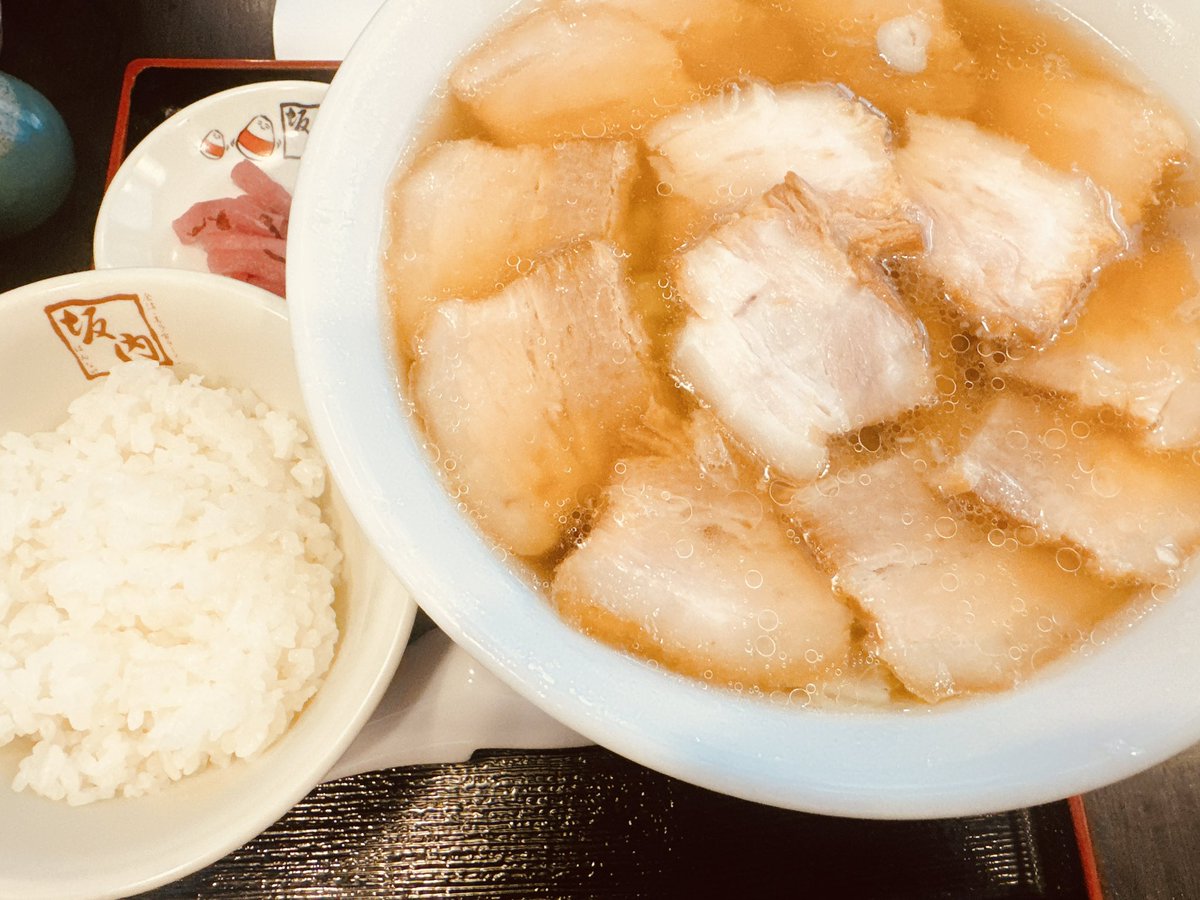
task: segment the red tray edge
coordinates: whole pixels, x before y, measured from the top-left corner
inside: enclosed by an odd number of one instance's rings
[[[1103,893],[1100,880],[1094,845],[1092,840],[1083,797],[1078,794],[1067,799],[1074,828],[1076,842],[1078,846],[1085,884],[1089,900],[1103,900]]]

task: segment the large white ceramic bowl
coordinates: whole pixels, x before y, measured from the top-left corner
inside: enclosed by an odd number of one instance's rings
[[[364,529],[440,627],[533,702],[586,736],[638,762],[697,784],[764,803],[823,813],[902,818],[973,814],[1040,803],[1109,784],[1175,754],[1200,738],[1200,585],[1193,585],[1107,645],[1052,666],[1022,689],[914,714],[855,714],[806,711],[732,695],[663,673],[593,642],[562,624],[544,600],[501,564],[441,490],[399,393],[380,288],[380,241],[388,182],[432,96],[458,56],[484,36],[512,0],[392,0],[378,14],[335,78],[301,168],[290,233],[288,276],[295,350],[308,409],[337,481]],[[1062,9],[1107,36],[1182,109],[1193,115],[1199,110],[1200,8],[1191,0],[1068,0]]]
[[[19,755],[16,744],[0,750],[0,898],[122,897],[178,878],[222,856],[262,831],[305,795],[336,762],[371,713],[390,680],[411,629],[416,607],[358,529],[335,490],[329,516],[345,554],[343,586],[336,601],[339,643],[328,677],[286,733],[258,758],[202,772],[141,798],[108,800],[77,807],[10,790]],[[104,333],[135,335],[138,353],[165,352],[181,374],[202,373],[209,384],[248,387],[270,404],[305,418],[292,357],[286,310],[282,301],[263,290],[213,275],[162,269],[112,269],[55,278],[0,294],[0,432],[48,430],[64,420],[68,403],[87,389],[89,377],[121,363]],[[74,329],[63,327],[62,314],[68,310],[78,318]],[[87,342],[87,323],[106,322]]]

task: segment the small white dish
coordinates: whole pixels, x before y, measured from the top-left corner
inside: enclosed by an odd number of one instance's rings
[[[213,94],[183,109],[158,126],[129,154],[110,183],[98,213],[93,240],[94,263],[98,269],[135,266],[158,266],[208,272],[207,259],[202,248],[180,244],[171,223],[198,201],[240,195],[229,174],[237,163],[248,158],[291,193],[294,188],[302,155],[328,86],[321,82],[282,80],[250,84]]]
[[[369,544],[332,485],[328,517],[346,557],[338,601],[338,646],[326,680],[286,732],[258,757],[197,773],[147,796],[107,800],[76,807],[10,789],[21,751],[15,743],[0,749],[0,898],[121,897],[177,879],[225,855],[271,825],[324,777],[363,726],[388,687],[412,627],[416,605]],[[62,276],[0,294],[0,434],[16,429],[26,433],[53,428],[66,417],[67,404],[127,355],[170,360],[180,373],[201,373],[209,384],[248,387],[270,405],[306,420],[292,355],[284,301],[260,289],[215,275],[160,269],[119,269]]]

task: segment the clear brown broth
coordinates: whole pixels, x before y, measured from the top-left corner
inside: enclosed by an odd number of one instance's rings
[[[685,67],[706,94],[736,79],[755,78],[771,82],[840,82],[867,99],[888,117],[902,142],[904,115],[911,110],[971,119],[986,128],[1010,132],[1050,165],[1066,168],[1078,163],[1074,153],[1087,150],[1063,144],[1053,112],[1027,101],[1031,86],[1066,72],[1129,84],[1121,66],[1094,42],[1044,9],[993,0],[944,0],[946,18],[975,56],[976,64],[969,78],[932,68],[914,85],[903,86],[874,51],[874,45],[846,49],[845,36],[859,26],[829,10],[842,7],[824,0],[750,0],[744,19],[685,33],[679,39]],[[940,396],[937,403],[886,425],[868,428],[832,442],[830,470],[854,469],[896,453],[911,454],[934,444],[951,453],[988,399],[1013,387],[1002,376],[1005,347],[976,337],[936,285],[918,277],[901,258],[890,267],[903,298],[926,328]],[[664,383],[671,383],[666,357],[683,315],[671,293],[671,256],[703,233],[703,226],[678,227],[677,201],[663,194],[651,170],[645,164],[633,194],[624,246],[629,253],[629,279]],[[1181,244],[1169,223],[1171,209],[1197,205],[1196,163],[1189,159],[1171,169],[1143,223],[1134,253],[1101,274],[1100,289],[1130,284],[1171,296],[1190,296],[1198,290],[1192,262],[1197,248]],[[469,137],[496,140],[466,106],[447,93],[436,98],[416,152],[438,141]],[[541,590],[549,587],[556,565],[588,528],[587,510],[568,529],[560,550],[540,560],[512,560]],[[983,510],[968,510],[968,520],[992,541],[1027,547],[1030,529]],[[1162,597],[1162,589],[1107,582],[1108,591],[1127,611],[1144,606],[1134,598]],[[1126,428],[1109,410],[1072,412],[1090,427],[1121,430]],[[401,371],[411,365],[415,334],[397,332]],[[635,637],[620,641],[626,649],[654,660],[657,652]],[[776,501],[787,492],[763,478],[762,494]],[[917,702],[892,681],[892,700],[905,705]],[[848,667],[866,670],[877,664],[859,651]],[[680,412],[687,411],[693,399],[676,391]],[[605,137],[637,139],[638,133],[609,133]],[[404,292],[403,283],[387,286],[394,298]],[[997,109],[1009,110],[1005,121],[997,122]],[[1170,264],[1162,264],[1163,255],[1175,254]],[[1027,106],[1023,118],[1011,113]],[[614,434],[614,454],[622,436]],[[1093,580],[1083,569],[1077,577]],[[801,700],[814,694],[810,685]],[[754,685],[734,686],[753,692]]]

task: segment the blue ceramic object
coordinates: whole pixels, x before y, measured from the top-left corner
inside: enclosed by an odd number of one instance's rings
[[[46,220],[63,202],[71,186],[75,169],[73,146],[69,133],[59,113],[44,96],[18,79],[0,72],[0,239],[26,232]]]

